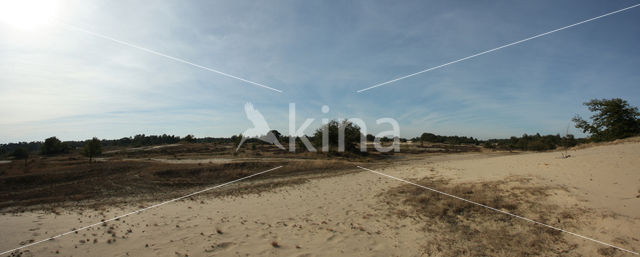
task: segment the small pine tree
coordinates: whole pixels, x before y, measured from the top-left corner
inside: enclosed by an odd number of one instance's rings
[[[84,151],[84,155],[88,157],[89,157],[89,161],[91,164],[93,157],[100,155],[102,152],[102,147],[101,142],[98,138],[94,137],[94,138],[90,140],[85,144]]]

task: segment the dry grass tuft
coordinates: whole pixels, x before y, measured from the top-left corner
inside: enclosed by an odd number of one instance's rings
[[[424,245],[426,255],[433,256],[556,256],[576,255],[572,252],[578,245],[568,243],[560,231],[547,228],[469,203],[411,185],[404,185],[388,191],[386,202],[391,206],[393,215],[405,218],[412,218],[424,223],[424,230],[430,240]],[[563,190],[558,188],[526,186],[527,179],[511,179],[503,181],[480,183],[451,184],[444,180],[424,179],[416,183],[514,214],[530,218],[556,227],[572,228],[576,217],[580,214],[578,210],[562,210],[557,206],[545,204],[543,199],[553,190]]]

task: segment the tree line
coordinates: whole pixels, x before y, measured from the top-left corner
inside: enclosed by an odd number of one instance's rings
[[[586,139],[576,139],[573,135],[569,134],[561,137],[559,134],[553,135],[547,135],[541,136],[538,132],[534,135],[530,135],[524,134],[520,137],[512,137],[508,139],[493,139],[485,140],[482,145],[486,148],[492,149],[507,150],[539,151],[552,150],[561,147],[571,147],[575,146],[579,143],[583,143],[587,141]]]
[[[422,146],[426,142],[434,143],[457,144],[471,144],[478,145],[481,141],[477,139],[472,137],[460,136],[454,135],[456,136],[446,136],[438,135],[431,133],[423,133],[420,137],[411,138],[412,142],[420,142]]]
[[[216,138],[212,137],[196,138],[192,135],[188,135],[184,137],[164,134],[162,135],[151,135],[139,134],[131,137],[125,137],[118,139],[104,139],[100,140],[101,145],[107,147],[115,146],[128,147],[137,147],[157,145],[168,144],[173,144],[181,142],[208,143],[228,143],[233,142],[233,138]],[[16,143],[0,144],[0,155],[6,155],[11,153],[16,149],[20,148],[30,152],[39,152],[44,155],[66,153],[73,149],[83,148],[87,141],[61,141],[56,137],[50,137],[43,141],[21,142]]]
[[[557,135],[529,135],[525,134],[520,137],[511,137],[507,139],[498,139],[480,140],[476,138],[463,136],[444,136],[431,133],[424,133],[417,137],[411,139],[415,142],[419,142],[424,146],[424,142],[454,144],[475,144],[494,149],[535,151],[552,150],[561,146],[570,147],[581,143],[607,141],[640,135],[640,113],[637,107],[633,107],[625,100],[618,98],[611,99],[594,99],[584,103],[593,114],[588,121],[577,115],[572,120],[576,127],[588,135],[588,138],[577,139],[572,135],[568,134],[564,136]],[[54,136],[41,141],[0,144],[0,155],[11,155],[22,158],[30,153],[38,151],[44,155],[50,155],[68,153],[70,150],[84,148],[85,155],[92,157],[104,146],[136,147],[167,144],[174,144],[179,142],[200,143],[238,143],[243,135],[215,138],[211,137],[197,138],[192,135],[183,137],[172,135],[151,135],[139,134],[134,136],[108,140],[95,138],[83,141],[61,141]],[[345,146],[347,151],[355,151],[362,135],[359,126],[346,121],[331,121],[327,126],[329,144],[335,147],[338,141],[338,131],[345,128]],[[322,134],[326,131],[319,127],[309,139],[316,146],[322,146]],[[270,131],[276,138],[288,141],[288,137],[282,135],[275,130]],[[375,137],[369,134],[365,136],[367,141],[373,141]],[[380,141],[392,141],[388,138],[384,138]],[[248,142],[260,142],[257,138]],[[405,142],[406,138],[399,141]]]

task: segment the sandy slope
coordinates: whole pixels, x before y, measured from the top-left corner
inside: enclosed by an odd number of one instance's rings
[[[335,177],[316,179],[304,184],[282,188],[256,195],[216,198],[204,195],[195,199],[173,203],[119,220],[24,249],[25,255],[46,256],[58,254],[62,256],[204,256],[221,255],[226,256],[267,255],[290,256],[422,256],[424,242],[431,239],[436,231],[424,232],[420,218],[399,218],[391,214],[383,194],[402,183],[368,172],[362,172]],[[428,176],[446,178],[459,182],[499,180],[514,176],[532,178],[531,184],[563,186],[568,190],[549,197],[549,201],[561,207],[582,207],[593,210],[582,217],[574,231],[636,251],[640,250],[640,170],[640,142],[588,148],[570,152],[571,158],[561,160],[558,152],[496,157],[484,154],[446,155],[399,162],[379,171],[407,179],[416,179]],[[0,249],[4,251],[33,240],[37,240],[77,228],[136,209],[138,204],[123,208],[111,208],[102,212],[69,210],[60,214],[40,213],[5,214],[0,217]],[[584,255],[597,256],[601,245],[566,235],[566,239],[579,245],[570,255]]]

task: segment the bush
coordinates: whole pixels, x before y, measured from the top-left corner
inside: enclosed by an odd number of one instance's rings
[[[375,140],[375,136],[371,134],[367,134],[366,136],[366,140],[369,142],[373,142]]]
[[[14,150],[11,155],[17,160],[24,159],[24,165],[26,169],[28,163],[29,151],[26,149],[21,147],[14,149]]]
[[[11,155],[12,156],[16,159],[27,159],[29,156],[29,152],[24,148],[16,148]]]
[[[84,149],[84,155],[88,157],[89,157],[89,162],[91,162],[93,158],[94,157],[100,155],[102,152],[102,147],[101,142],[98,138],[94,137],[93,139],[86,142]]]
[[[66,153],[70,150],[69,149],[68,145],[62,142],[58,139],[55,137],[51,137],[46,139],[40,150],[42,154],[47,155],[52,155],[57,154]]]
[[[332,145],[334,148],[339,146],[340,134],[340,130],[344,129],[344,145],[346,151],[356,152],[362,136],[360,129],[360,127],[346,120],[341,122],[333,120],[327,124],[320,128],[316,130],[313,137],[315,145],[320,148],[322,147],[323,133],[325,133],[325,128],[328,133],[329,149],[332,150],[331,147]]]
[[[550,147],[543,142],[541,141],[531,141],[533,142],[528,142],[527,146],[528,150],[535,151],[542,151],[550,149],[548,148]]]
[[[195,142],[195,136],[194,136],[190,134],[189,134],[182,139],[182,140],[188,143],[192,143]]]

